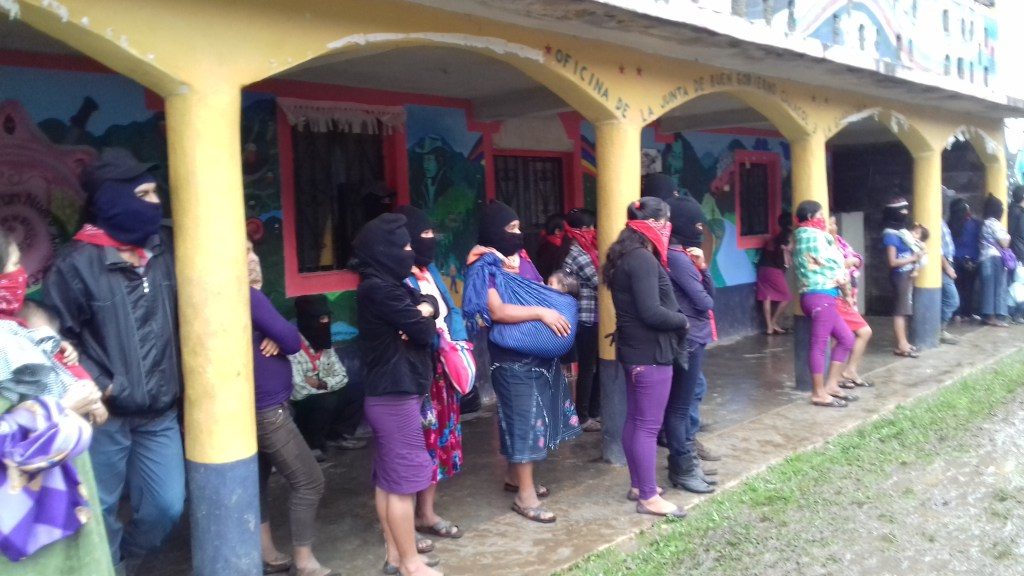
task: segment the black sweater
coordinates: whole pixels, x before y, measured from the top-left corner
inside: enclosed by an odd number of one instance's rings
[[[663,365],[672,364],[675,357],[681,353],[688,325],[687,317],[680,312],[668,275],[657,259],[650,251],[639,248],[623,255],[609,284],[616,313],[616,347],[618,360],[626,364],[645,365],[658,364]]]
[[[433,377],[432,350],[437,334],[435,319],[424,317],[416,306],[422,300],[413,288],[388,278],[371,269],[360,270],[361,280],[357,290],[357,319],[360,343],[366,371],[366,396],[378,396],[403,394],[422,395],[427,393]],[[409,338],[404,341],[399,331]]]

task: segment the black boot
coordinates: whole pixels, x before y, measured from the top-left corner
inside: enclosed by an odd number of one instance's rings
[[[679,457],[670,455],[668,477],[673,487],[698,494],[705,494],[712,493],[716,490],[703,480],[698,470],[693,464],[693,460],[688,457]]]
[[[718,484],[718,480],[705,473],[701,466],[701,462],[691,443],[691,451],[690,449],[691,458],[690,459],[697,475],[708,485],[713,486]]]

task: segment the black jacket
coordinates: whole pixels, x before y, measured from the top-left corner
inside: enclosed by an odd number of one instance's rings
[[[427,394],[433,377],[433,346],[438,336],[435,319],[424,317],[416,306],[425,299],[407,284],[387,278],[371,268],[360,270],[361,279],[357,291],[357,321],[366,374],[366,396],[380,396],[398,394],[421,395]],[[403,340],[399,332],[404,333],[408,340]]]
[[[638,248],[622,256],[609,285],[616,314],[616,348],[619,361],[626,364],[645,365],[657,364],[664,365],[672,364],[675,358],[682,353],[689,319],[679,309],[669,277],[657,259],[650,251]]]
[[[45,281],[45,300],[58,314],[62,332],[79,350],[82,364],[103,392],[114,386],[107,404],[111,414],[130,416],[156,415],[174,407],[180,397],[181,385],[177,331],[176,286],[173,252],[169,228],[151,239],[146,248],[153,253],[141,275],[113,249],[74,241],[60,254]]]
[[[1024,262],[1024,208],[1017,204],[1012,204],[1009,209],[1008,218],[1008,229],[1011,239],[1010,247],[1018,260]]]

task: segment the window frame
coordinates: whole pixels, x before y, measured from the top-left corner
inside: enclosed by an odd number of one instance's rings
[[[345,269],[304,273],[299,271],[296,228],[296,199],[292,127],[281,107],[276,108],[277,120],[282,218],[282,230],[285,295],[290,298],[305,295],[355,290],[360,282],[358,273]],[[384,178],[387,185],[398,192],[397,204],[407,203],[408,189],[399,184],[400,177],[407,172],[406,141],[405,125],[394,129],[390,134],[382,133]],[[338,99],[339,103],[348,100]]]
[[[760,151],[736,150],[733,154],[733,172],[730,179],[734,195],[734,206],[737,246],[741,249],[759,249],[763,247],[766,241],[779,232],[777,220],[781,212],[782,186],[781,159],[777,153]],[[762,164],[766,166],[768,175],[768,234],[742,235],[742,214],[741,205],[742,193],[740,173],[743,164]]]

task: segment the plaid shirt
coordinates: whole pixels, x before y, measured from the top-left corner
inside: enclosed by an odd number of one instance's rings
[[[579,245],[574,242],[562,266],[563,270],[577,278],[580,285],[579,310],[579,322],[588,325],[595,325],[597,321],[597,300],[598,272],[593,262],[589,256]]]
[[[846,280],[846,275],[843,257],[832,235],[812,228],[800,227],[794,231],[795,246],[794,251],[794,259],[796,273],[801,292],[833,289]]]
[[[288,357],[292,368],[293,391],[291,397],[293,401],[301,400],[310,395],[335,391],[344,387],[348,382],[347,372],[333,348],[325,349],[322,353],[316,368],[306,352],[309,348],[309,344],[303,336],[302,341],[304,349]],[[325,389],[314,388],[307,383],[306,377],[318,378],[324,385]]]

